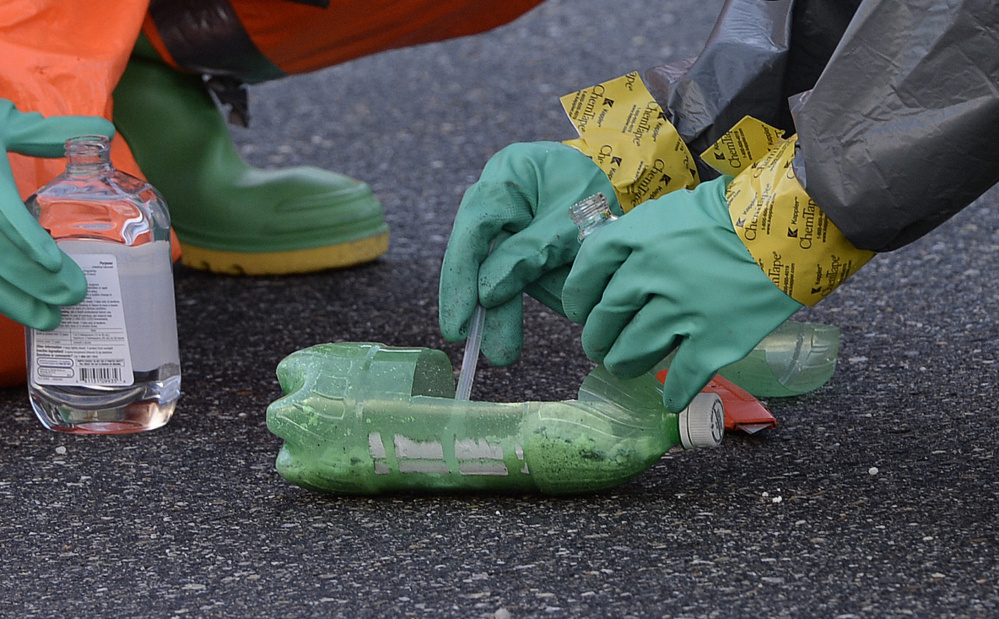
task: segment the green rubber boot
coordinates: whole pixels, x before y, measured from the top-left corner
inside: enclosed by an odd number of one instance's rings
[[[368,185],[342,175],[312,167],[263,170],[246,165],[234,147],[223,116],[205,88],[200,77],[177,71],[158,60],[148,43],[141,39],[114,94],[114,121],[148,180],[162,193],[170,209],[172,224],[182,246],[182,262],[190,267],[228,274],[267,275],[298,273],[356,265],[373,260],[387,251],[389,234],[381,206]]]

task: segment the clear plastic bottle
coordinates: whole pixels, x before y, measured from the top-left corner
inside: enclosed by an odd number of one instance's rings
[[[718,395],[701,393],[680,415],[667,412],[662,403],[662,386],[651,374],[628,382],[615,379],[599,365],[581,385],[578,401],[501,403],[454,400],[455,382],[451,362],[443,351],[423,348],[397,348],[374,343],[341,342],[315,346],[292,353],[278,364],[277,375],[285,396],[267,407],[268,430],[285,440],[276,461],[277,471],[289,481],[310,490],[341,494],[375,494],[394,491],[523,491],[557,495],[587,493],[620,485],[647,470],[675,445],[690,448],[717,446],[723,438],[724,412]]]
[[[581,243],[588,236],[603,226],[614,221],[619,218],[610,209],[606,196],[602,193],[597,193],[574,204],[570,207],[570,215],[579,230],[578,238]]]
[[[49,429],[74,433],[110,434],[142,432],[163,426],[173,414],[180,394],[181,377],[176,322],[168,213],[160,194],[146,182],[115,169],[111,163],[109,140],[103,136],[82,136],[66,141],[67,170],[26,200],[27,207],[63,250],[83,269],[88,285],[87,296],[80,304],[63,308],[61,325],[52,331],[27,330],[28,393],[33,408],[42,423]]]
[[[817,389],[826,383],[834,373],[839,349],[840,331],[837,327],[818,323],[787,321],[768,335],[744,358],[719,370],[718,374],[757,397],[778,397],[800,395]],[[598,193],[575,204],[570,208],[570,215],[578,227],[580,241],[604,225],[618,218],[610,211],[605,195]],[[672,353],[652,370],[656,372],[669,367]]]
[[[786,321],[767,336],[742,360],[724,367],[718,373],[756,397],[783,397],[801,395],[812,391],[826,384],[834,373],[839,350],[840,330],[835,326],[809,322]]]

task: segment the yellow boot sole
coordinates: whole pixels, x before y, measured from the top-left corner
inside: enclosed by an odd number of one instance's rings
[[[208,249],[182,243],[181,263],[188,267],[220,274],[258,276],[304,273],[355,266],[372,261],[387,252],[389,245],[389,232],[358,240],[322,247],[286,251],[253,253]]]

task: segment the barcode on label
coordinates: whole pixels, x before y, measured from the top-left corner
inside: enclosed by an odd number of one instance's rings
[[[79,372],[80,382],[88,384],[113,384],[121,382],[121,369],[117,367],[102,367],[92,368],[80,367]]]

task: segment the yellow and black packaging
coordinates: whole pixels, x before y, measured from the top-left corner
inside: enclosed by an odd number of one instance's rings
[[[563,142],[591,158],[609,177],[624,213],[645,201],[658,198],[676,189],[695,187],[699,182],[695,163],[686,145],[646,87],[636,71],[624,76],[562,97],[561,103],[577,130],[579,138]]]
[[[874,256],[874,252],[858,249],[851,243],[808,195],[795,176],[792,165],[797,135],[767,144],[776,129],[768,128],[760,132],[761,123],[752,119],[745,120],[701,156],[710,162],[716,153],[728,154],[719,170],[728,174],[741,169],[728,186],[727,199],[734,229],[760,267],[779,288],[797,301],[810,306],[824,298]],[[746,168],[747,159],[755,159]],[[741,133],[731,135],[737,128]]]

